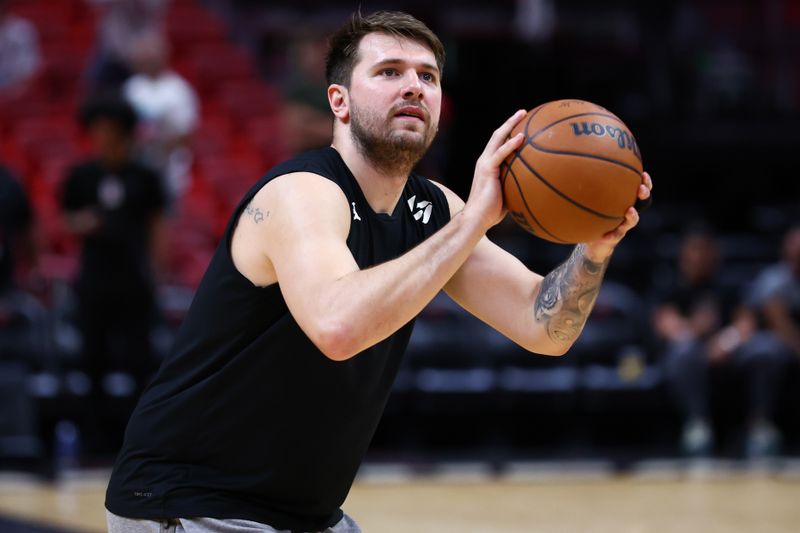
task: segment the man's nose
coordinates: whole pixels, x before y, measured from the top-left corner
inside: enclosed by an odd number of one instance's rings
[[[414,70],[410,70],[406,75],[404,81],[403,94],[404,98],[423,99],[423,88],[418,75]]]

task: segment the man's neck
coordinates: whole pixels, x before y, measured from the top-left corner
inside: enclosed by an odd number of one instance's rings
[[[357,181],[367,201],[374,212],[379,213],[392,213],[399,200],[406,183],[410,170],[399,169],[399,172],[388,173],[374,166],[358,149],[350,138],[343,140],[342,136],[334,139],[332,146],[337,150]]]

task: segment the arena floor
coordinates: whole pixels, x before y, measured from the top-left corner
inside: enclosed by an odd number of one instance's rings
[[[669,464],[646,464],[621,477],[597,465],[574,465],[542,464],[518,465],[501,475],[488,475],[480,465],[460,465],[425,476],[410,475],[401,467],[368,467],[355,486],[343,508],[359,522],[366,533],[432,532],[436,533],[489,532],[622,533],[745,533],[787,533],[800,531],[800,460],[776,470],[752,469],[728,465],[710,465],[689,469]],[[47,483],[22,475],[0,474],[0,531],[27,532],[104,532],[103,494],[107,471],[73,473],[57,483]]]

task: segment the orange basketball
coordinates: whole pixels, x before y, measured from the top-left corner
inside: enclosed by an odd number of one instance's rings
[[[623,222],[625,211],[636,202],[643,168],[639,148],[631,132],[619,118],[599,105],[579,100],[560,100],[544,104],[534,109],[516,126],[511,135],[523,132],[526,140],[502,165],[500,174],[505,205],[516,222],[538,237],[557,243],[576,243],[596,240]]]

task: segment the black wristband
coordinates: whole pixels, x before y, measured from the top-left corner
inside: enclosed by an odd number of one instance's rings
[[[644,200],[638,199],[633,206],[640,214],[649,209],[652,204],[652,196],[650,196]]]

